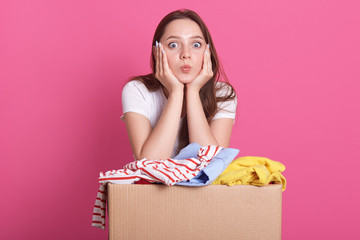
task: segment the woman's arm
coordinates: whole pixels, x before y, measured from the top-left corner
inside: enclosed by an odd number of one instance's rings
[[[187,114],[189,137],[189,142],[196,142],[202,146],[210,145],[215,145],[225,147],[229,146],[232,129],[234,120],[229,118],[216,119],[211,121],[209,126],[202,105],[198,91],[193,91],[190,89],[186,89],[186,98]]]
[[[136,159],[140,159],[144,158],[151,159],[163,159],[170,158],[174,147],[178,131],[184,96],[184,85],[178,81],[171,71],[168,64],[165,51],[164,51],[162,46],[157,44],[154,48],[156,63],[156,72],[155,76],[167,90],[169,97],[158,122],[153,130],[150,123],[150,122],[147,118],[137,113],[128,113],[124,114],[128,134],[132,149]]]
[[[199,93],[203,85],[213,76],[211,58],[211,54],[210,49],[208,44],[204,53],[204,59],[202,69],[197,77],[190,83],[186,85],[186,104],[189,138],[189,142],[196,142],[202,146],[210,145],[216,145],[224,147],[228,147],[229,145],[232,129],[233,123],[233,119],[224,118],[220,119],[212,120],[209,126],[204,112]]]
[[[152,159],[163,159],[170,158],[174,147],[178,130],[183,101],[183,91],[179,92],[173,92],[169,96],[168,100],[158,122],[153,130],[152,128],[149,119],[142,115],[137,113],[129,112],[124,114],[128,134],[131,146],[136,159],[138,160],[143,158]]]

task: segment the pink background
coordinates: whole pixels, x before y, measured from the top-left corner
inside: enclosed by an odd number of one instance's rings
[[[98,186],[97,179],[99,172],[119,168],[133,160],[124,122],[120,120],[122,87],[130,76],[148,73],[152,36],[158,23],[168,12],[181,8],[189,8],[198,12],[208,26],[228,76],[238,93],[238,117],[230,146],[241,150],[239,156],[263,156],[283,163],[287,168],[284,174],[288,181],[288,188],[283,194],[283,239],[360,239],[358,185],[360,137],[360,99],[359,94],[360,64],[359,1],[282,0],[278,1],[184,1],[178,2],[159,1],[132,1],[125,4],[121,1],[84,1],[6,0],[0,2],[0,158],[1,208],[0,239],[107,239],[107,232],[91,227],[91,215]]]

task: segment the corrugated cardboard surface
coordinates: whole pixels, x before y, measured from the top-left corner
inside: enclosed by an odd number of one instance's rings
[[[281,239],[282,189],[280,184],[259,187],[248,185],[237,185],[229,187],[224,185],[213,185],[202,187],[190,187],[174,186],[170,187],[158,184],[147,184],[143,185],[137,184],[124,185],[120,184],[108,184],[109,240],[165,239],[169,240],[214,239],[218,240],[233,239],[254,239],[258,240],[267,239]]]

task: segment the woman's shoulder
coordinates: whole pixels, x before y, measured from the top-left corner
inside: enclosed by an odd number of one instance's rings
[[[137,92],[142,94],[143,95],[150,95],[151,93],[143,82],[139,79],[135,79],[127,82],[124,86],[122,92],[123,90],[123,94],[127,92]]]
[[[132,87],[133,89],[134,87],[137,88],[146,89],[146,87],[144,83],[143,83],[141,79],[133,79],[129,81],[124,85],[124,88]]]
[[[138,96],[148,100],[149,101],[160,101],[162,98],[162,89],[160,88],[157,90],[153,91],[149,89],[148,88],[141,79],[134,79],[126,83],[123,89],[122,94],[126,96],[130,95],[135,96],[133,95],[138,95]]]

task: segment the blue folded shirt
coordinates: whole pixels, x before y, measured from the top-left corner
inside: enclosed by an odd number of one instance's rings
[[[228,148],[223,148],[211,161],[208,165],[199,172],[197,176],[190,180],[179,182],[174,185],[189,186],[203,186],[211,184],[228,166],[233,160],[237,155],[240,151],[238,149]],[[190,143],[189,145],[182,149],[179,153],[174,159],[179,159],[196,158],[197,154],[201,147],[198,143]]]

